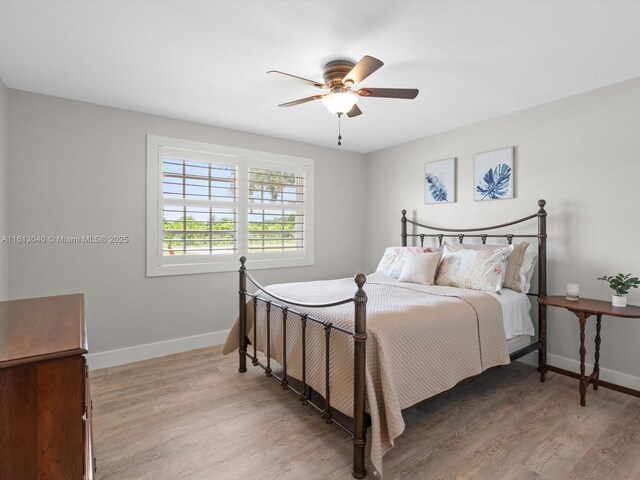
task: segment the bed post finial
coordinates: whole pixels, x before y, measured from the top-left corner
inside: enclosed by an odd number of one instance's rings
[[[247,314],[246,295],[246,266],[245,268],[246,257],[242,256],[239,258],[241,265],[239,271],[239,345],[238,349],[239,353],[239,372],[247,372],[246,364]]]
[[[546,230],[546,221],[547,213],[545,209],[546,202],[543,198],[538,201],[539,210],[537,214],[538,220],[538,294],[544,296],[547,294],[547,276],[546,267],[547,263],[546,248],[546,241],[547,237]],[[540,346],[539,351],[539,369],[541,377],[541,382],[545,382],[545,377],[547,370],[546,340],[547,320],[547,307],[538,302],[538,314],[539,326],[538,324]]]
[[[540,209],[538,213],[546,212],[544,210],[545,204],[546,206],[546,201],[543,199],[541,199],[537,202]]]
[[[353,299],[355,307],[354,342],[354,374],[353,427],[353,454],[352,475],[357,478],[362,478],[366,475],[365,462],[366,430],[365,391],[366,359],[366,342],[367,338],[366,321],[366,310],[367,296],[363,289],[366,279],[365,274],[359,273],[354,279],[358,289]]]
[[[400,212],[402,213],[401,224],[401,234],[402,246],[405,247],[407,246],[407,222],[406,215],[407,211],[404,209]]]

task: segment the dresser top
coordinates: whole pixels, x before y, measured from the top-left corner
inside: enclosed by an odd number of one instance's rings
[[[84,317],[84,297],[81,293],[72,295],[53,296],[0,302],[0,368],[54,358],[88,353]]]

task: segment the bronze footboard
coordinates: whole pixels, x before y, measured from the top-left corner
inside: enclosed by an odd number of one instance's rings
[[[334,302],[319,304],[303,303],[280,298],[267,290],[252,277],[245,266],[246,258],[240,257],[239,283],[239,372],[247,372],[246,362],[248,357],[253,365],[263,368],[267,376],[276,378],[284,390],[289,390],[297,394],[302,404],[312,406],[327,422],[336,424],[352,437],[353,447],[353,458],[352,475],[357,478],[362,478],[366,475],[365,462],[366,431],[365,392],[366,348],[366,309],[367,297],[363,289],[366,279],[364,274],[355,275],[357,290],[355,296]],[[332,332],[353,337],[354,347],[353,365],[354,369],[354,386],[352,427],[337,418],[332,414],[330,388],[330,345]],[[325,336],[325,386],[324,405],[320,405],[312,400],[311,387],[307,384],[306,371],[306,330],[308,321],[323,325]],[[301,340],[302,370],[301,387],[294,387],[287,373],[287,322],[293,321],[294,317],[299,318],[302,333]],[[327,308],[345,304],[354,302],[354,329],[350,331],[296,310],[290,307],[317,308]],[[247,308],[253,308],[253,319],[257,322],[256,314],[258,302],[263,302],[266,306],[266,365],[259,361],[257,354],[257,328],[254,324],[252,341],[248,338],[247,323]],[[271,367],[270,336],[273,308],[281,311],[283,350],[281,376],[274,373]],[[252,294],[247,291],[247,279],[251,282],[255,287],[277,301],[260,297],[258,293]],[[249,352],[247,348],[251,342],[253,353]]]

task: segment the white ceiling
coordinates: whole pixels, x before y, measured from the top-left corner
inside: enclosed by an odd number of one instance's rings
[[[363,116],[343,120],[343,150],[367,152],[640,76],[640,2],[596,1],[514,2],[288,1],[159,1],[0,1],[0,76],[8,87],[328,146],[336,147],[337,121],[319,101],[289,108],[279,108],[276,104],[319,93],[310,86],[264,74],[273,68],[320,81],[323,64],[335,58],[359,59],[366,54],[382,59],[386,64],[361,85],[375,87],[413,87],[421,89],[417,100],[360,99]]]

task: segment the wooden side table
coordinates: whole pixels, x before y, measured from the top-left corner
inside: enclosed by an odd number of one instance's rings
[[[580,334],[580,374],[579,378],[580,384],[580,405],[585,407],[586,403],[585,397],[588,385],[593,384],[594,390],[597,390],[600,383],[599,376],[599,367],[601,336],[601,321],[603,315],[628,318],[640,318],[640,307],[631,305],[623,308],[611,306],[611,302],[582,298],[576,301],[568,300],[563,296],[539,296],[538,302],[545,307],[550,306],[564,308],[575,314],[579,318]],[[593,372],[588,376],[585,375],[585,357],[586,353],[585,342],[585,327],[587,319],[592,315],[596,315],[595,357]]]

